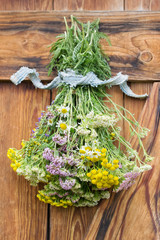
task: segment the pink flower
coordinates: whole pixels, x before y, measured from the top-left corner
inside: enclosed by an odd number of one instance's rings
[[[125,190],[132,186],[135,182],[135,179],[141,174],[138,172],[129,172],[124,175],[125,179],[120,185],[118,189],[115,190],[115,192],[118,192],[122,190]]]

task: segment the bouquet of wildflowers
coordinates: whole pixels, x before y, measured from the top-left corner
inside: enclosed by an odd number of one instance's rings
[[[90,84],[73,85],[62,82],[58,84],[58,93],[55,99],[46,111],[42,112],[41,116],[36,124],[36,128],[32,130],[32,135],[29,141],[22,141],[22,148],[19,150],[10,148],[7,155],[11,160],[11,166],[18,175],[23,175],[34,187],[40,182],[44,182],[44,188],[38,192],[37,196],[39,200],[54,206],[67,208],[69,206],[96,206],[101,199],[108,199],[112,191],[117,192],[124,189],[128,189],[135,181],[136,177],[142,172],[151,168],[151,167],[145,163],[151,160],[144,147],[141,139],[147,135],[148,130],[141,127],[130,112],[122,107],[114,103],[111,98],[106,92],[106,88],[102,85],[95,87]],[[66,22],[66,32],[58,37],[59,39],[51,45],[51,52],[52,58],[49,66],[49,75],[54,68],[60,73],[62,71],[67,75],[68,71],[71,72],[75,82],[78,75],[85,76],[89,83],[89,73],[93,73],[102,81],[110,78],[111,72],[108,62],[108,58],[103,51],[99,42],[101,38],[106,39],[110,45],[108,37],[103,33],[99,32],[99,21],[89,22],[86,24],[79,22],[76,18],[72,17],[72,24],[70,28]],[[145,162],[141,160],[141,158],[136,150],[132,148],[129,142],[121,136],[121,129],[118,124],[124,119],[129,126],[131,136],[136,135],[139,141],[140,148],[142,149]],[[107,107],[104,101],[111,103],[113,108]]]

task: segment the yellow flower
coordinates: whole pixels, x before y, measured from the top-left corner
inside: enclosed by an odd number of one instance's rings
[[[66,130],[67,129],[67,125],[65,123],[61,123],[60,126],[60,127],[62,130]]]
[[[96,174],[97,172],[96,168],[95,170],[94,168],[92,171],[91,169],[91,174]]]
[[[113,164],[118,164],[119,162],[118,158],[117,160],[116,158],[114,161],[113,159]]]
[[[93,183],[91,184],[96,184],[97,182],[96,178],[95,180],[94,178],[91,182]]]
[[[84,150],[88,150],[91,151],[93,149],[89,146],[88,146],[84,148],[86,149]]]
[[[104,158],[103,161],[104,164],[108,163],[108,159]]]
[[[109,179],[112,179],[113,177],[112,173],[111,175],[110,173],[108,176]]]
[[[87,152],[85,150],[81,149],[79,151],[81,154],[85,154]]]
[[[115,135],[115,133],[113,132],[111,132],[111,136],[114,137]]]
[[[101,153],[101,157],[105,157],[106,155],[106,153]]]
[[[21,143],[22,148],[26,147],[25,146],[25,144],[23,140]]]
[[[97,188],[102,188],[102,183],[100,182],[97,183]]]
[[[105,176],[109,175],[108,174],[108,173],[105,169],[103,172],[104,177]]]
[[[115,168],[119,168],[119,165],[117,164],[114,165]]]
[[[87,173],[87,176],[90,177],[91,177],[91,173]]]
[[[111,163],[107,163],[106,166],[109,170],[112,166],[112,164]]]
[[[114,179],[114,181],[118,181],[119,178],[116,176],[112,179]]]
[[[109,170],[114,171],[115,169],[115,167],[113,166],[109,168],[111,169]]]
[[[106,153],[107,151],[107,149],[106,148],[102,148],[101,151],[102,153]]]
[[[21,164],[20,163],[16,163],[16,166],[17,168],[21,166]]]

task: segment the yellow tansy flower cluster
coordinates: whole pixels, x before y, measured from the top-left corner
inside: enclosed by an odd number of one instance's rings
[[[17,160],[19,157],[16,156],[16,151],[11,148],[9,148],[7,153],[7,157],[13,162],[9,165],[13,168],[14,172],[15,170],[16,172],[17,168],[21,166],[21,165]]]
[[[100,169],[96,170],[97,169],[92,169],[88,174],[87,172],[87,176],[91,179],[91,183],[97,186],[97,188],[101,189],[104,188],[110,188],[114,185],[118,185],[119,183],[119,178],[116,176],[111,175],[113,174],[109,174],[109,172],[105,170]]]
[[[119,164],[119,160],[116,160],[118,159],[113,160],[113,165],[112,163],[108,163],[108,159],[107,158],[103,158],[101,164],[103,167],[108,169],[112,171],[113,171],[119,167],[118,162]]]
[[[62,200],[62,199],[58,201],[55,196],[47,196],[39,191],[39,194],[37,194],[37,198],[41,201],[45,203],[47,203],[53,206],[67,208],[68,206],[72,206],[74,204],[69,200]]]

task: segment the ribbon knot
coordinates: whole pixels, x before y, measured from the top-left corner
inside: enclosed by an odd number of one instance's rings
[[[97,87],[101,85],[105,85],[109,87],[116,86],[114,85],[119,85],[122,92],[126,94],[128,96],[136,98],[145,98],[149,95],[145,94],[141,95],[134,94],[127,84],[128,76],[129,75],[123,75],[120,71],[116,76],[104,81],[101,80],[92,72],[87,73],[85,76],[76,74],[74,70],[70,69],[66,69],[65,71],[59,72],[57,77],[56,77],[49,83],[45,85],[43,84],[42,83],[36,70],[37,69],[31,69],[27,67],[21,67],[16,73],[11,76],[10,80],[16,85],[20,84],[27,77],[30,79],[36,88],[45,89],[52,89],[57,87],[61,84],[65,84],[69,85],[74,88],[79,85],[83,86],[88,85],[92,86],[93,87]]]

